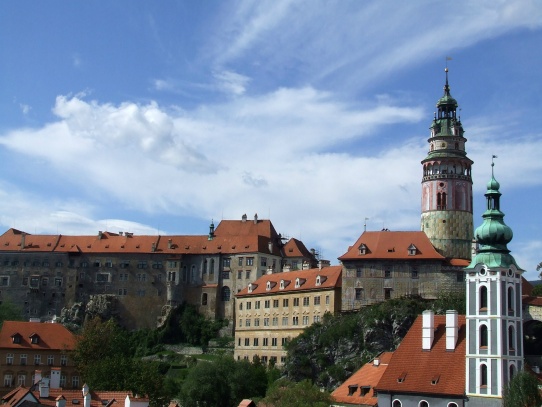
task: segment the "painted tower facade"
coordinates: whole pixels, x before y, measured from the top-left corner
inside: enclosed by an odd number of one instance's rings
[[[458,102],[451,96],[448,81],[448,69],[446,68],[446,82],[444,88],[444,94],[437,102],[437,110],[430,128],[429,149],[428,155],[423,161],[421,230],[424,231],[438,252],[448,258],[471,259],[471,250],[473,234],[473,215],[471,167],[473,163],[467,156],[465,148],[466,140],[460,119],[457,115]]]
[[[466,277],[467,310],[466,321],[467,327],[466,338],[467,342],[466,357],[466,393],[470,400],[468,406],[500,406],[502,402],[502,391],[516,372],[523,370],[523,346],[521,288],[521,275],[523,270],[519,268],[507,247],[513,236],[512,230],[503,221],[504,215],[500,210],[500,186],[492,174],[486,191],[487,208],[483,216],[483,224],[476,229],[475,233],[478,249],[469,266],[465,269]]]

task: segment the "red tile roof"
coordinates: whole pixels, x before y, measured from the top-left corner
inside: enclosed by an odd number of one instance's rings
[[[434,321],[435,330],[433,345],[430,351],[422,351],[422,316],[418,317],[394,353],[384,374],[376,387],[378,392],[411,393],[419,393],[460,396],[464,395],[465,386],[466,325],[465,316],[458,316],[458,323],[459,329],[458,340],[454,351],[446,351],[445,315],[436,315]],[[404,377],[404,381],[398,381],[398,377]],[[436,384],[432,383],[436,378]]]
[[[386,370],[394,352],[383,352],[374,360],[364,365],[332,393],[332,397],[337,403],[358,405],[377,406],[377,398],[374,392],[374,388],[377,384]],[[368,387],[368,392],[362,396],[362,389]],[[378,364],[374,363],[377,359]]]
[[[320,269],[317,268],[306,270],[278,273],[264,275],[235,295],[241,297],[254,295],[267,295],[276,294],[280,292],[288,292],[312,290],[327,290],[340,287],[342,286],[342,266],[331,266]],[[279,288],[282,280],[286,283],[283,289]],[[295,283],[298,278],[301,284],[297,289]],[[320,276],[320,285],[317,285],[317,277]],[[268,281],[270,289],[266,289]],[[248,291],[252,285],[252,292]]]
[[[527,296],[523,296],[522,299],[523,304],[526,305],[534,306],[538,306],[542,307],[542,297]]]
[[[415,232],[409,231],[380,231],[376,232],[372,231],[365,231],[358,239],[338,260],[385,259],[389,259],[418,260],[422,259],[435,260],[446,260],[443,256],[437,252],[424,232],[420,231]],[[417,250],[415,255],[409,255],[409,248],[413,244]],[[366,255],[361,255],[359,249],[364,244],[366,248]]]
[[[215,231],[215,236],[231,236],[254,235],[264,236],[271,239],[278,237],[278,235],[270,220],[258,220],[256,221],[248,219],[246,221],[240,220],[222,220],[216,228]]]
[[[283,247],[284,255],[286,257],[299,257],[312,258],[313,255],[306,247],[302,242],[292,237]]]
[[[62,324],[52,323],[29,322],[13,321],[4,321],[0,333],[0,348],[7,349],[43,349],[66,350],[70,350],[74,349],[76,341],[75,336],[66,328]],[[30,336],[34,334],[39,335],[39,340],[37,344],[30,343]],[[21,334],[21,339],[20,343],[13,343],[12,335]]]

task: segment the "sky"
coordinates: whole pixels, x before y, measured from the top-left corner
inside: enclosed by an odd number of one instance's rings
[[[257,217],[271,220],[279,234],[299,239],[334,265],[365,229],[420,230],[422,161],[427,156],[429,129],[437,101],[442,95],[447,63],[452,95],[460,105],[468,157],[473,160],[474,226],[482,224],[485,187],[491,176],[491,157],[495,154],[495,176],[501,185],[501,208],[515,236],[508,246],[528,280],[538,279],[537,264],[542,261],[542,211],[538,209],[542,196],[542,102],[542,8],[539,1],[393,1],[389,0],[157,1],[123,0],[106,2],[5,0],[0,5],[0,234],[12,227],[33,234],[96,234],[100,230],[133,232],[137,234],[207,235],[211,221]]]

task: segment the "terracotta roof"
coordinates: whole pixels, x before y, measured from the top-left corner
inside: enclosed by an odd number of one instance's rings
[[[263,236],[272,239],[278,238],[278,234],[275,229],[270,220],[263,220],[258,219],[257,221],[250,219],[244,220],[222,220],[216,228],[215,231],[215,236],[231,236],[254,235]]]
[[[523,296],[522,299],[523,304],[525,305],[536,306],[541,306],[542,308],[542,297],[527,296]]]
[[[371,231],[363,233],[354,244],[353,246],[349,247],[348,251],[338,259],[342,261],[347,260],[378,259],[393,259],[416,260],[424,259],[433,260],[446,260],[443,256],[437,252],[424,232],[420,231],[413,232],[409,231],[386,231],[375,232]],[[416,249],[416,255],[409,255],[409,249],[412,244]],[[360,254],[360,247],[366,247],[366,254]]]
[[[302,242],[292,237],[283,247],[284,257],[298,257],[313,258],[314,256],[306,247]]]
[[[268,295],[285,292],[313,290],[328,290],[342,286],[342,266],[330,266],[320,269],[316,268],[312,269],[297,271],[269,274],[264,275],[236,294],[237,297],[257,295]],[[317,279],[320,275],[320,284],[317,286]],[[296,288],[296,281],[299,281],[300,286]],[[281,281],[284,283],[281,289]],[[252,291],[248,291],[252,286]]]
[[[455,351],[446,351],[445,315],[434,315],[434,322],[435,331],[433,345],[430,351],[422,351],[422,316],[418,317],[394,353],[384,374],[376,387],[378,392],[411,393],[419,393],[460,396],[464,396],[465,388],[466,323],[463,315],[458,316],[459,333]]]
[[[454,266],[463,267],[463,268],[468,266],[470,263],[470,261],[465,259],[457,259],[453,258],[449,260],[450,265]]]
[[[332,393],[332,398],[338,403],[358,405],[377,406],[377,398],[374,393],[374,388],[377,384],[387,368],[393,352],[384,352],[376,358],[363,366],[334,391]],[[376,359],[379,363],[374,363]]]
[[[76,341],[75,336],[66,328],[62,325],[57,323],[24,322],[18,321],[4,321],[0,333],[0,348],[7,349],[41,349],[70,350],[74,349]],[[30,337],[34,334],[39,335],[39,341],[35,344],[31,343]],[[21,335],[20,343],[13,343],[13,335],[17,334]]]
[[[521,278],[522,282],[522,295],[524,295],[531,296],[534,288],[534,286],[522,276]]]

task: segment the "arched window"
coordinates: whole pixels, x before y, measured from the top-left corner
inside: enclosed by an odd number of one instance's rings
[[[207,259],[205,259],[203,265],[203,267],[202,274],[206,274],[207,273],[207,269],[208,265]]]
[[[194,265],[192,265],[191,268],[190,281],[193,282],[195,281],[196,270],[196,266]]]
[[[211,259],[210,263],[210,267],[209,274],[214,274],[214,270],[215,260],[213,259]]]
[[[513,314],[514,310],[514,294],[513,289],[512,287],[508,287],[507,293],[508,307],[508,312]]]
[[[202,299],[201,303],[203,306],[207,305],[208,298],[208,294],[207,293],[203,293],[202,295]]]
[[[483,348],[487,348],[488,346],[488,329],[486,325],[482,324],[481,326],[480,324],[479,334],[480,332],[480,347]]]
[[[458,404],[454,402],[450,402],[447,406],[448,407],[458,407]]]
[[[509,382],[514,377],[516,372],[516,368],[514,364],[510,364],[509,369]]]
[[[402,407],[402,403],[398,400],[394,400],[392,406],[393,407]]]
[[[487,371],[487,367],[485,364],[481,364],[480,367],[480,386],[483,387],[487,387],[488,382]]]
[[[442,194],[442,209],[446,209],[447,207],[447,195],[444,191]]]
[[[419,402],[418,406],[421,407],[429,407],[429,403],[427,401],[423,400]]]
[[[508,346],[509,350],[513,350],[515,349],[514,332],[514,328],[511,324],[508,328]]]
[[[231,291],[229,287],[227,286],[223,286],[221,292],[221,300],[224,302],[230,301],[231,293]]]
[[[480,309],[483,310],[487,310],[488,298],[487,286],[481,286],[480,288],[479,295]]]

